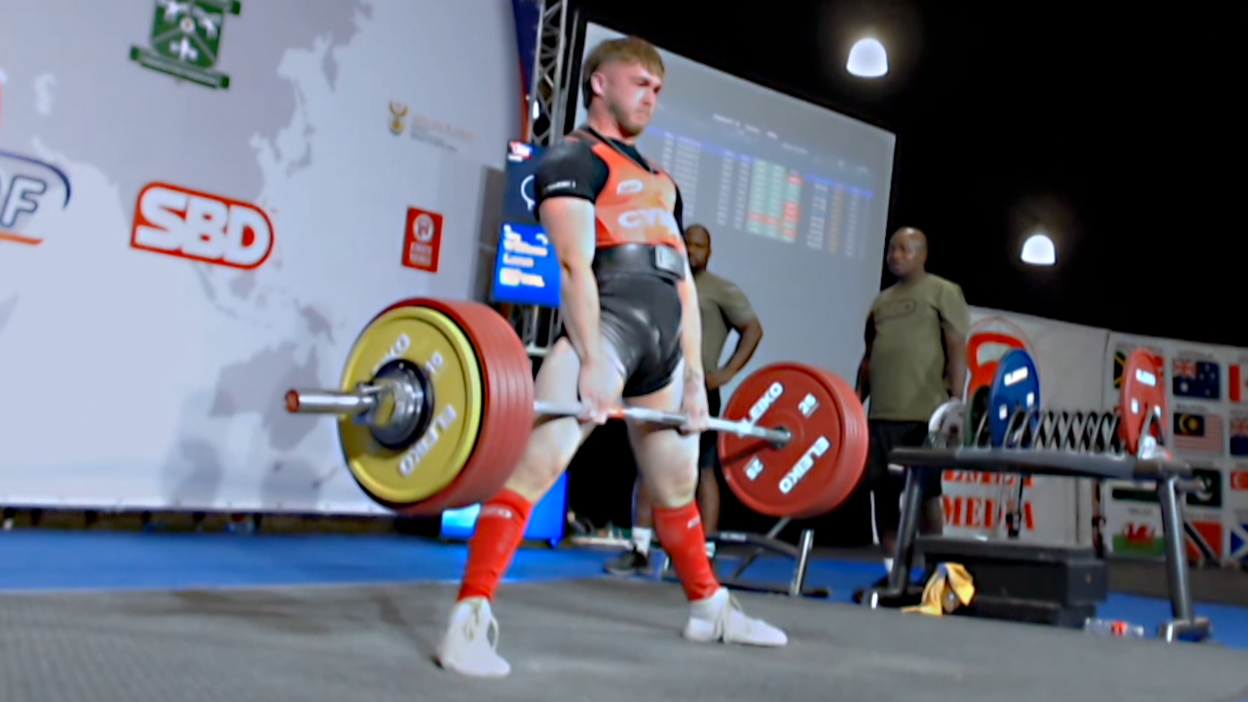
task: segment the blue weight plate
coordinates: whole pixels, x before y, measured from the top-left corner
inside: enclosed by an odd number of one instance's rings
[[[989,389],[988,409],[992,446],[998,448],[1003,445],[1011,417],[1019,409],[1037,409],[1040,404],[1040,380],[1034,360],[1030,353],[1024,349],[1012,349],[1001,358],[992,384]]]

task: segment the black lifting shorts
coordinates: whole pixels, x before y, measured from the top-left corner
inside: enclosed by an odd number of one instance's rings
[[[630,244],[598,249],[594,262],[594,270],[597,278],[601,312],[600,326],[605,341],[611,345],[623,367],[625,378],[623,393],[624,398],[648,395],[668,386],[683,357],[681,338],[682,307],[676,283],[683,277],[685,257],[672,248]]]

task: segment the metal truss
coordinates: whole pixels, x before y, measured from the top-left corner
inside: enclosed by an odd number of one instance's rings
[[[566,38],[568,8],[566,0],[544,0],[538,30],[538,37],[530,97],[532,101],[529,140],[538,145],[549,145],[562,134],[563,92],[562,82],[565,70]]]
[[[563,134],[565,87],[563,83],[567,50],[567,32],[568,4],[566,0],[543,0],[538,30],[536,54],[530,91],[530,114],[528,142],[547,147]],[[558,336],[561,324],[558,310],[534,305],[511,310],[511,320],[531,356],[542,357]]]

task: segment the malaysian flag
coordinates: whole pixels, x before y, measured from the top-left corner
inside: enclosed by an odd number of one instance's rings
[[[1174,415],[1174,446],[1178,451],[1218,454],[1222,454],[1224,449],[1223,423],[1222,417],[1212,414],[1190,413],[1176,413]]]

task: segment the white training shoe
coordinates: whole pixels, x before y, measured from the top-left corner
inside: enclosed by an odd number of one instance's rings
[[[684,637],[697,642],[717,642],[774,647],[787,645],[787,636],[783,631],[759,619],[750,618],[745,615],[739,603],[726,588],[721,587],[717,593],[709,598],[691,603],[692,611],[683,633]]]
[[[480,677],[503,677],[509,674],[510,666],[495,650],[499,639],[497,622],[492,613],[489,601],[482,598],[468,598],[457,603],[452,613],[449,627],[437,651],[436,658],[441,667],[469,676]]]

